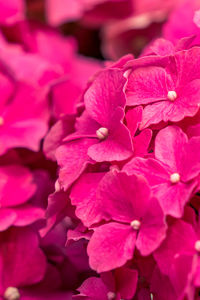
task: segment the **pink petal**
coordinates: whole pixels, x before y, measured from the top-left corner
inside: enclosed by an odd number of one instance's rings
[[[45,138],[43,146],[43,150],[46,155],[49,159],[56,160],[55,155],[56,150],[61,144],[64,137],[69,134],[74,130],[74,124],[75,118],[70,116],[65,116],[55,124],[51,128],[46,137]]]
[[[130,134],[128,130],[124,124],[120,121],[123,115],[123,110],[119,107],[115,111],[114,115],[111,119],[110,123],[112,122],[109,129],[108,136],[106,139],[98,143],[91,146],[88,150],[88,155],[94,160],[99,161],[97,162],[108,161],[112,161],[116,160],[117,161],[124,160],[128,158],[133,154],[131,141]]]
[[[146,104],[158,101],[167,99],[167,95],[169,90],[174,90],[174,85],[172,81],[163,68],[155,67],[148,67],[144,68],[139,68],[133,71],[130,75],[128,79],[128,83],[127,85],[126,92],[128,100],[127,105],[135,105]]]
[[[124,172],[111,171],[105,175],[99,185],[97,195],[102,204],[102,209],[107,217],[117,221],[129,223],[135,219],[143,217],[146,211],[149,201],[150,194],[150,190],[144,177],[140,176],[133,175],[129,176]]]
[[[129,130],[132,137],[134,137],[135,134],[142,119],[142,112],[143,110],[141,106],[139,106],[133,109],[128,110],[127,114],[126,112],[126,117],[127,127]]]
[[[126,267],[123,267],[119,269],[116,269],[115,274],[117,290],[120,294],[120,296],[126,299],[132,299],[135,294],[137,286],[138,278],[138,271],[136,270],[130,269]]]
[[[0,170],[1,177],[0,182],[0,190],[1,194],[0,201],[1,207],[10,207],[19,205],[24,203],[28,201],[34,194],[36,190],[36,186],[33,182],[33,177],[29,170],[21,166],[15,165],[10,166],[1,167]]]
[[[181,165],[180,156],[181,158],[181,152],[184,148],[188,140],[186,135],[179,127],[175,126],[168,126],[160,131],[156,137],[155,144],[155,154],[156,158],[169,167],[172,171],[172,173],[179,172]],[[166,145],[166,140],[167,142],[167,148]]]
[[[123,89],[126,82],[126,80],[123,76],[123,71],[116,69],[107,69],[109,70],[102,71],[89,88],[86,92],[84,97],[85,101],[86,109],[92,119],[99,123],[103,127],[109,128],[110,120],[115,110],[119,106],[124,107],[126,101],[124,91]]]
[[[148,148],[149,148],[152,137],[152,131],[149,129],[143,129],[140,134],[136,136],[133,140],[134,156],[142,156],[142,157],[148,154]]]
[[[162,208],[165,214],[168,214],[176,218],[180,218],[183,214],[185,205],[189,201],[191,196],[193,195],[195,186],[197,186],[197,181],[196,181],[185,184],[180,182],[175,184],[171,184],[170,182],[163,183],[154,187],[153,188],[153,194],[157,197]]]
[[[195,242],[197,238],[193,228],[190,224],[186,223],[181,220],[178,220],[173,224],[169,227],[166,238],[160,247],[160,248],[155,251],[154,256],[159,267],[162,273],[167,274],[165,275],[170,275],[171,269],[173,266],[175,262],[176,257],[177,257],[181,254],[189,254],[193,256],[193,254],[195,250],[194,248]]]
[[[13,208],[13,212],[17,213],[16,214],[16,219],[14,223],[12,224],[15,226],[26,226],[31,224],[37,221],[41,220],[45,221],[45,210],[37,207],[33,207],[33,206],[29,204],[25,204],[25,205],[17,207],[18,208]]]
[[[0,257],[3,264],[1,271],[1,278],[3,286],[6,288],[10,286],[18,287],[22,286],[29,285],[39,282],[44,276],[46,268],[46,261],[45,257],[43,253],[38,246],[38,238],[37,234],[27,227],[20,228],[20,229],[12,227],[12,228],[8,230],[0,235],[1,242],[0,247]]]
[[[136,233],[131,227],[126,225],[115,223],[111,223],[100,226],[96,229],[88,245],[88,249],[89,261],[91,268],[99,272],[103,272],[108,271],[121,266],[125,264],[127,260],[131,259],[133,257],[134,247],[135,247]]]
[[[15,212],[12,209],[2,208],[0,210],[0,231],[4,231],[14,224],[15,221],[17,216]]]
[[[164,165],[163,165],[158,161],[154,159],[148,158],[150,159],[139,158],[141,157],[136,157],[131,160],[126,164],[124,165],[123,169],[126,173],[130,175],[135,174],[142,175],[147,179],[151,186],[153,186],[161,184],[169,180],[170,176],[168,170],[166,170]]]
[[[1,6],[0,15],[0,23],[3,24],[11,24],[18,21],[23,19],[25,16],[25,4],[23,0],[9,0],[5,2],[4,0],[0,0],[0,8]]]
[[[78,19],[82,16],[82,11],[83,7],[82,6],[78,0],[74,0],[72,4],[69,0],[59,0],[55,3],[55,1],[51,0],[47,0],[47,12],[48,22],[53,26],[57,26],[65,22],[66,21],[72,21]]]
[[[101,278],[95,277],[91,277],[87,279],[82,283],[82,284],[77,290],[79,291],[81,295],[86,296],[92,300],[106,300],[108,299],[107,294],[109,291],[108,289],[103,282]],[[75,297],[74,297],[75,299],[77,298]]]
[[[89,147],[96,142],[94,139],[82,139],[70,142],[69,142],[59,147],[56,152],[56,156],[58,163],[61,168],[59,174],[59,180],[62,186],[66,189],[79,177],[89,163],[93,163],[93,161],[88,157],[87,152]]]
[[[96,193],[99,184],[102,178],[104,177],[105,173],[87,173],[82,175],[79,179],[73,186],[70,195],[70,197],[72,204],[76,206],[76,214],[78,218],[82,221],[85,226],[90,227],[92,224],[97,223],[104,217],[103,213],[101,209],[101,203],[98,199]]]
[[[142,224],[138,234],[136,242],[136,246],[140,251],[140,253],[144,256],[151,254],[154,250],[160,246],[161,242],[165,239],[166,235],[167,225],[166,225],[163,212],[157,200],[158,199],[153,198],[150,203],[148,210],[141,223]]]
[[[181,168],[182,180],[187,181],[193,179],[198,176],[200,168],[200,155],[199,151],[200,143],[200,137],[195,137],[191,138],[183,151],[181,162]]]

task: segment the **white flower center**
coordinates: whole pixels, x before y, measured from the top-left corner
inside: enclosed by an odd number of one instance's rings
[[[200,240],[197,240],[195,244],[195,250],[198,252],[200,252]]]
[[[0,117],[0,126],[4,124],[4,118],[2,117]]]
[[[103,140],[107,138],[108,134],[108,129],[104,127],[100,127],[102,128],[99,128],[96,132],[97,137],[101,140]]]
[[[171,183],[178,183],[180,181],[180,177],[179,173],[174,173],[170,175],[170,179]]]
[[[56,180],[55,185],[55,191],[58,192],[62,189],[61,188],[60,184],[58,180]]]
[[[17,288],[13,287],[8,287],[5,292],[4,295],[4,299],[9,300],[16,300],[20,299],[20,297],[19,290]]]
[[[139,230],[141,225],[141,222],[138,220],[133,220],[130,225],[131,225],[131,227],[135,230]]]
[[[174,91],[168,91],[168,96],[167,94],[168,100],[173,101],[175,101],[177,97],[177,93]]]
[[[107,296],[108,300],[114,300],[116,298],[116,294],[115,293],[110,291],[110,292],[107,293]]]

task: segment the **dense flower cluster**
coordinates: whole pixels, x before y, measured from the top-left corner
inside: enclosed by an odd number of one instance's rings
[[[196,0],[100,0],[0,0],[0,253],[0,298],[7,300],[134,300],[200,300],[200,67],[200,2]]]

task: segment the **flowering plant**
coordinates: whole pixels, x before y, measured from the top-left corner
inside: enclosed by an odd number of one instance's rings
[[[147,0],[88,0],[60,1],[0,0],[0,229],[0,298],[7,300],[69,300],[73,299],[98,300],[200,300],[200,85],[200,3],[195,0],[164,1],[152,0],[150,6]],[[97,31],[100,38],[96,38]]]

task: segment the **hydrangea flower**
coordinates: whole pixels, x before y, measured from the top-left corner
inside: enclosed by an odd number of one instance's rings
[[[140,174],[146,177],[152,188],[153,193],[157,198],[165,214],[169,214],[175,217],[181,217],[183,214],[183,210],[185,205],[193,195],[195,188],[198,184],[200,158],[198,154],[199,152],[200,141],[199,137],[194,137],[189,140],[186,135],[179,127],[174,126],[170,126],[161,130],[156,137],[155,142],[155,158],[150,158],[146,159],[137,157],[132,159],[128,164],[124,166],[124,170],[129,174]],[[166,148],[166,140],[168,144]]]
[[[164,67],[151,65],[139,67],[130,72],[126,90],[127,100],[127,104],[131,106],[140,105],[145,105],[143,113],[143,116],[140,128],[144,128],[162,121],[166,122],[168,121],[177,122],[188,116],[194,116],[197,112],[199,108],[199,81],[200,77],[198,65],[198,62],[200,54],[200,48],[195,47],[185,51],[176,52],[173,56],[166,58]],[[190,98],[190,102],[188,104],[188,98]],[[143,58],[144,63],[145,65],[145,58]]]
[[[165,237],[166,226],[163,213],[156,199],[151,197],[150,193],[150,189],[145,179],[141,176],[132,175],[130,176],[123,172],[112,171],[105,176],[101,182],[101,189],[100,194],[102,207],[100,208],[107,218],[112,221],[108,223],[94,228],[94,233],[92,236],[88,246],[88,254],[91,267],[99,272],[104,272],[121,266],[133,257],[135,245],[142,255],[149,255],[157,248]]]

